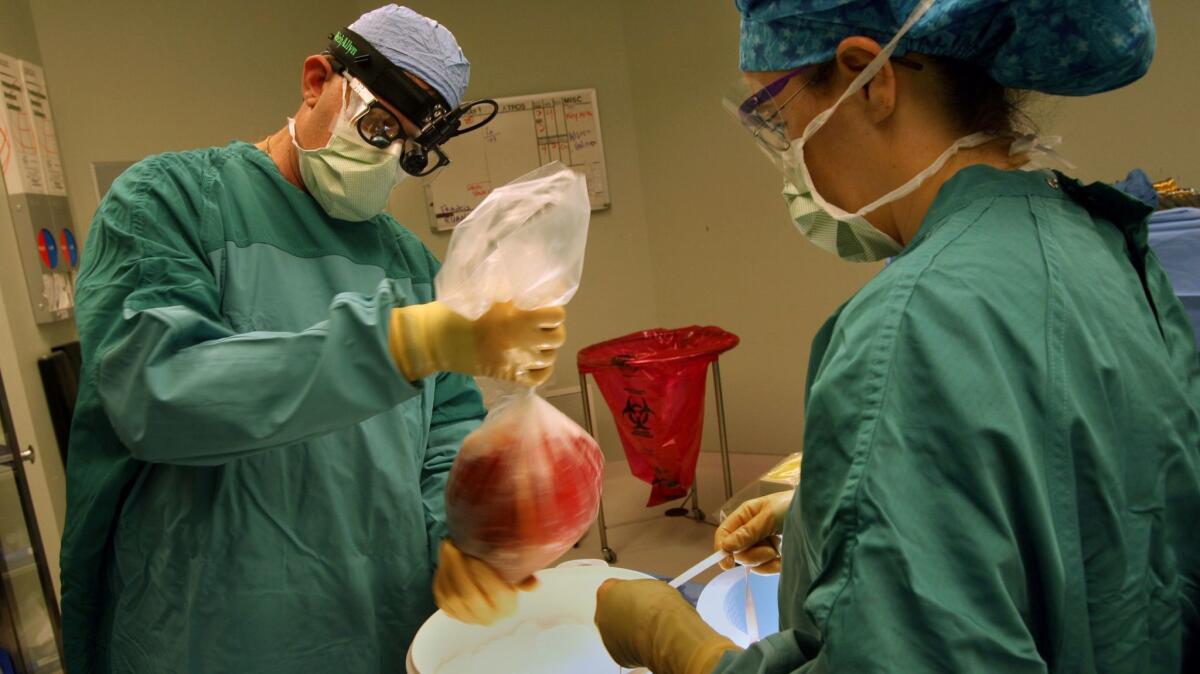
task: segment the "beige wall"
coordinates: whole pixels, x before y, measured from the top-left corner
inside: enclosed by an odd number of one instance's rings
[[[736,451],[786,453],[800,448],[804,381],[810,338],[831,312],[878,269],[877,265],[846,265],[806,244],[790,226],[779,194],[780,178],[720,106],[720,97],[737,72],[737,16],[731,1],[413,0],[412,6],[443,21],[457,34],[474,66],[470,96],[505,96],[582,87],[597,88],[613,201],[611,210],[594,213],[585,282],[571,312],[571,336],[556,387],[574,383],[574,352],[579,346],[641,328],[711,322],[740,334],[743,344],[723,360],[732,445]],[[299,64],[304,56],[322,47],[326,34],[377,3],[361,0],[351,3],[215,0],[203,3],[132,0],[118,4],[39,0],[32,6],[66,163],[78,229],[84,231],[96,204],[89,164],[94,161],[134,159],[155,152],[226,143],[230,138],[255,139],[280,126],[297,105]],[[1133,166],[1200,185],[1200,141],[1192,130],[1200,95],[1191,78],[1200,59],[1200,11],[1190,0],[1160,0],[1153,5],[1159,24],[1159,54],[1149,77],[1126,90],[1089,99],[1045,102],[1039,108],[1046,130],[1066,136],[1063,150],[1088,178],[1117,179]],[[449,237],[431,232],[419,180],[411,179],[394,194],[390,209],[440,255]],[[45,344],[31,338],[20,368]],[[23,310],[7,294],[9,312]],[[717,436],[709,430],[706,445],[712,450]]]
[[[75,218],[84,234],[97,204],[91,169],[92,162],[135,160],[154,153],[224,144],[233,139],[257,141],[280,126],[299,105],[300,64],[306,55],[321,48],[331,27],[352,19],[358,12],[349,3],[243,2],[229,0],[198,2],[127,0],[118,3],[39,0],[32,4],[60,141],[63,147]]]
[[[469,95],[473,97],[498,97],[594,87],[597,92],[612,203],[611,209],[592,213],[584,277],[579,294],[571,304],[568,343],[550,389],[575,385],[575,352],[582,346],[654,325],[657,321],[652,266],[643,201],[644,184],[639,157],[643,150],[634,131],[634,105],[629,78],[630,66],[626,59],[622,4],[611,2],[532,0],[490,2],[415,0],[408,5],[443,22],[455,32],[473,66]],[[450,236],[432,232],[419,180],[404,182],[393,198],[393,210],[441,256]]]
[[[1155,179],[1174,177],[1186,186],[1200,189],[1200,90],[1195,84],[1195,76],[1200,64],[1200,5],[1193,0],[1153,0],[1151,4],[1157,30],[1157,49],[1155,59],[1146,77],[1123,89],[1091,97],[1043,100],[1033,107],[1044,132],[1063,135],[1062,153],[1079,166],[1074,173],[1084,179],[1110,182],[1123,178],[1132,167],[1141,167]]]
[[[722,96],[738,76],[738,15],[731,2],[690,2],[686,0],[661,0],[651,3],[630,3],[626,26],[630,62],[639,65],[633,71],[638,137],[656,282],[660,324],[712,323],[739,334],[743,343],[722,361],[731,448],[736,451],[783,454],[800,450],[802,435],[803,385],[810,339],[832,311],[871,276],[879,265],[852,265],[841,262],[807,244],[790,224],[780,192],[783,180],[733,118],[720,105]],[[706,449],[716,447],[716,433],[706,432]]]
[[[57,0],[40,0],[32,7],[38,36],[45,45],[45,65],[72,192],[74,216],[83,235],[97,203],[91,171],[91,162],[133,160],[157,152],[223,144],[232,139],[256,140],[279,127],[298,105],[300,64],[305,56],[323,49],[329,32],[379,4],[370,0],[339,4],[272,0],[251,3],[220,0],[203,3],[138,0],[122,2],[118,12],[110,4]],[[564,4],[539,0],[511,0],[501,3],[416,1],[411,6],[442,21],[455,32],[473,65],[469,96],[507,96],[594,86],[598,92],[613,206],[593,214],[584,282],[571,308],[568,342],[551,390],[575,387],[574,354],[581,346],[656,324],[657,318],[629,76],[625,55],[622,5],[615,3],[569,2],[570,24],[587,27],[581,31],[561,30]],[[390,210],[440,257],[445,251],[450,235],[431,230],[420,179],[408,179],[392,196]],[[578,406],[578,397],[563,397],[559,404]]]
[[[51,347],[75,339],[74,324],[68,321],[39,326],[34,321],[33,308],[22,267],[22,253],[12,221],[6,190],[0,188],[0,370],[3,374],[5,392],[11,408],[16,436],[21,449],[33,448],[36,461],[25,466],[39,527],[50,563],[53,582],[58,587],[59,533],[65,519],[65,476],[47,406],[37,365],[38,358],[50,352]],[[41,63],[39,46],[28,0],[0,0],[0,50],[11,56],[36,63]],[[0,479],[13,479],[7,474]]]
[[[715,323],[742,335],[742,345],[725,359],[724,376],[732,446],[739,451],[785,453],[798,450],[802,436],[802,392],[810,340],[827,316],[878,270],[879,266],[843,263],[809,245],[791,227],[779,192],[781,179],[719,104],[726,87],[737,75],[738,14],[730,1],[696,3],[688,0],[627,1],[626,25],[641,163],[660,324]],[[1031,109],[1044,133],[1063,135],[1062,153],[1078,165],[1077,175],[1088,180],[1117,180],[1136,165],[1157,178],[1171,176],[1200,189],[1200,134],[1197,130],[1200,90],[1192,84],[1200,56],[1200,9],[1193,0],[1157,0],[1152,5],[1158,28],[1158,52],[1148,77],[1120,91],[1079,99],[1040,98]],[[716,447],[715,433],[706,432],[706,450]]]
[[[329,32],[352,21],[376,2],[338,3],[266,1],[250,3],[225,0],[201,3],[186,2],[126,1],[118,13],[105,4],[43,0],[35,3],[34,15],[46,53],[46,69],[71,182],[76,220],[87,223],[97,203],[92,185],[91,162],[134,159],[156,152],[222,144],[236,138],[255,141],[282,125],[298,105],[300,64],[306,55],[323,49]],[[653,323],[655,312],[635,136],[619,6],[611,3],[577,3],[571,11],[587,32],[547,31],[547,16],[562,14],[556,3],[530,0],[500,3],[458,2],[415,2],[410,5],[441,20],[455,31],[474,65],[470,96],[503,96],[582,87],[598,89],[614,207],[594,215],[584,285],[572,308],[571,334],[564,360],[572,364],[577,347]],[[391,211],[441,256],[450,237],[431,230],[420,179],[409,179],[393,195]],[[559,373],[556,386],[571,385],[575,379],[570,371]]]

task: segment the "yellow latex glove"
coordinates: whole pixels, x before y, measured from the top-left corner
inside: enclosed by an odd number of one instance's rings
[[[743,504],[722,522],[715,535],[715,548],[730,553],[719,565],[727,570],[739,565],[749,567],[752,572],[763,574],[779,573],[781,569],[779,539],[784,519],[792,501],[794,491],[784,491],[753,499]]]
[[[623,667],[645,667],[657,674],[710,674],[726,650],[739,650],[734,643],[709,627],[675,589],[663,582],[655,580],[622,581],[610,580],[601,585],[597,593],[597,607],[595,621],[607,650],[616,662]]]
[[[539,582],[533,576],[515,585],[504,580],[485,562],[460,551],[449,538],[441,543],[438,568],[435,577],[433,591],[437,606],[453,618],[469,624],[487,625],[514,614],[517,606],[517,592],[534,590]]]
[[[565,311],[561,306],[527,311],[517,309],[510,303],[497,303],[478,320],[472,321],[459,315],[440,302],[435,302],[392,309],[389,336],[390,351],[398,366],[409,380],[415,381],[436,372],[455,372],[475,376],[483,376],[535,386],[545,382],[552,374],[558,348],[565,342]]]

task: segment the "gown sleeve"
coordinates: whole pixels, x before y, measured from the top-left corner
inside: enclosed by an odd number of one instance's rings
[[[443,373],[437,377],[434,407],[428,443],[422,468],[421,485],[430,544],[430,559],[437,560],[441,540],[449,536],[445,506],[445,489],[451,467],[465,437],[479,426],[486,414],[479,391],[471,379],[461,374]]]
[[[410,301],[398,285],[385,279],[371,295],[343,293],[332,299],[327,318],[300,332],[236,332],[221,316],[218,284],[202,241],[205,190],[200,170],[191,166],[161,166],[160,162],[182,163],[182,159],[151,158],[130,169],[116,182],[92,221],[77,291],[81,340],[89,340],[96,356],[95,381],[105,411],[119,437],[135,458],[150,462],[196,465],[217,465],[245,455],[287,445],[360,422],[421,393],[425,383],[407,383],[389,355],[387,337],[389,310]]]

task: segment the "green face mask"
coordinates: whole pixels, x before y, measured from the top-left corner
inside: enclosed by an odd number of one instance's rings
[[[296,140],[294,119],[289,118],[288,125],[293,144],[299,155],[298,160],[301,177],[310,194],[331,217],[349,221],[365,221],[384,211],[391,191],[406,175],[401,171],[398,160],[401,148],[398,142],[386,149],[379,149],[362,140],[352,121],[360,111],[355,109],[361,105],[365,110],[365,105],[353,91],[338,117],[329,140],[324,147],[310,150],[301,148]]]

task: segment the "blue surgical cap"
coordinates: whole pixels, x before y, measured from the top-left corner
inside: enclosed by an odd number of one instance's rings
[[[1003,86],[1061,95],[1086,95],[1115,89],[1137,80],[1148,70],[1155,48],[1155,31],[1147,0],[937,0],[897,45],[896,55],[912,52],[967,61],[979,65]],[[734,0],[742,16],[740,50],[741,69],[745,71],[780,71],[833,60],[839,42],[852,35],[866,35],[883,44],[892,39],[917,5],[919,0]]]
[[[420,77],[442,96],[451,107],[457,107],[462,100],[469,80],[470,65],[452,33],[442,25],[406,7],[390,4],[365,13],[348,27],[359,34],[394,64]]]

